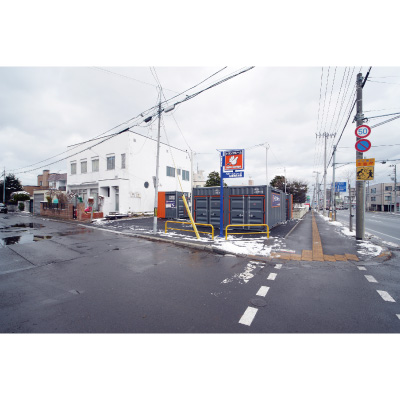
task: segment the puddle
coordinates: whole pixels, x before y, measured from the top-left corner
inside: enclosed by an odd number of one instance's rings
[[[31,235],[27,235],[13,236],[0,239],[0,245],[5,246],[16,244],[22,244],[41,241],[42,240],[47,240],[52,238],[52,236],[36,235]]]
[[[59,236],[68,236],[82,234],[90,233],[93,232],[89,229],[80,227],[79,229],[74,230],[70,231],[58,232],[54,233],[54,235]]]
[[[13,231],[9,229],[16,228],[32,228],[36,229],[43,228],[44,226],[44,225],[36,223],[18,223],[20,224],[15,224],[7,227],[1,228],[0,229],[1,232],[9,232]]]

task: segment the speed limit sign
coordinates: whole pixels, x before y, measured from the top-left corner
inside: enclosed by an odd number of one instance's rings
[[[369,126],[365,125],[361,125],[357,127],[355,131],[355,135],[359,138],[365,138],[369,136],[371,132],[371,128]]]

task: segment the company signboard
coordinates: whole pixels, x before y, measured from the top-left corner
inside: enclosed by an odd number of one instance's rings
[[[227,150],[223,152],[224,159],[223,164],[223,172],[233,171],[240,170],[244,170],[244,149],[241,149],[237,150]]]
[[[222,172],[222,178],[243,178],[244,176],[244,171],[229,171],[225,172]]]

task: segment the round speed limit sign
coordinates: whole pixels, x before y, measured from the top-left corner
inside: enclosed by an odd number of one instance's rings
[[[355,129],[355,135],[359,138],[365,138],[369,136],[371,132],[371,128],[369,126],[365,125],[361,125]]]

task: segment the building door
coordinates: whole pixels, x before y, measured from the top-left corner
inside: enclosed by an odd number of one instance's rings
[[[119,212],[119,187],[114,187],[115,191],[115,211],[118,212]]]

